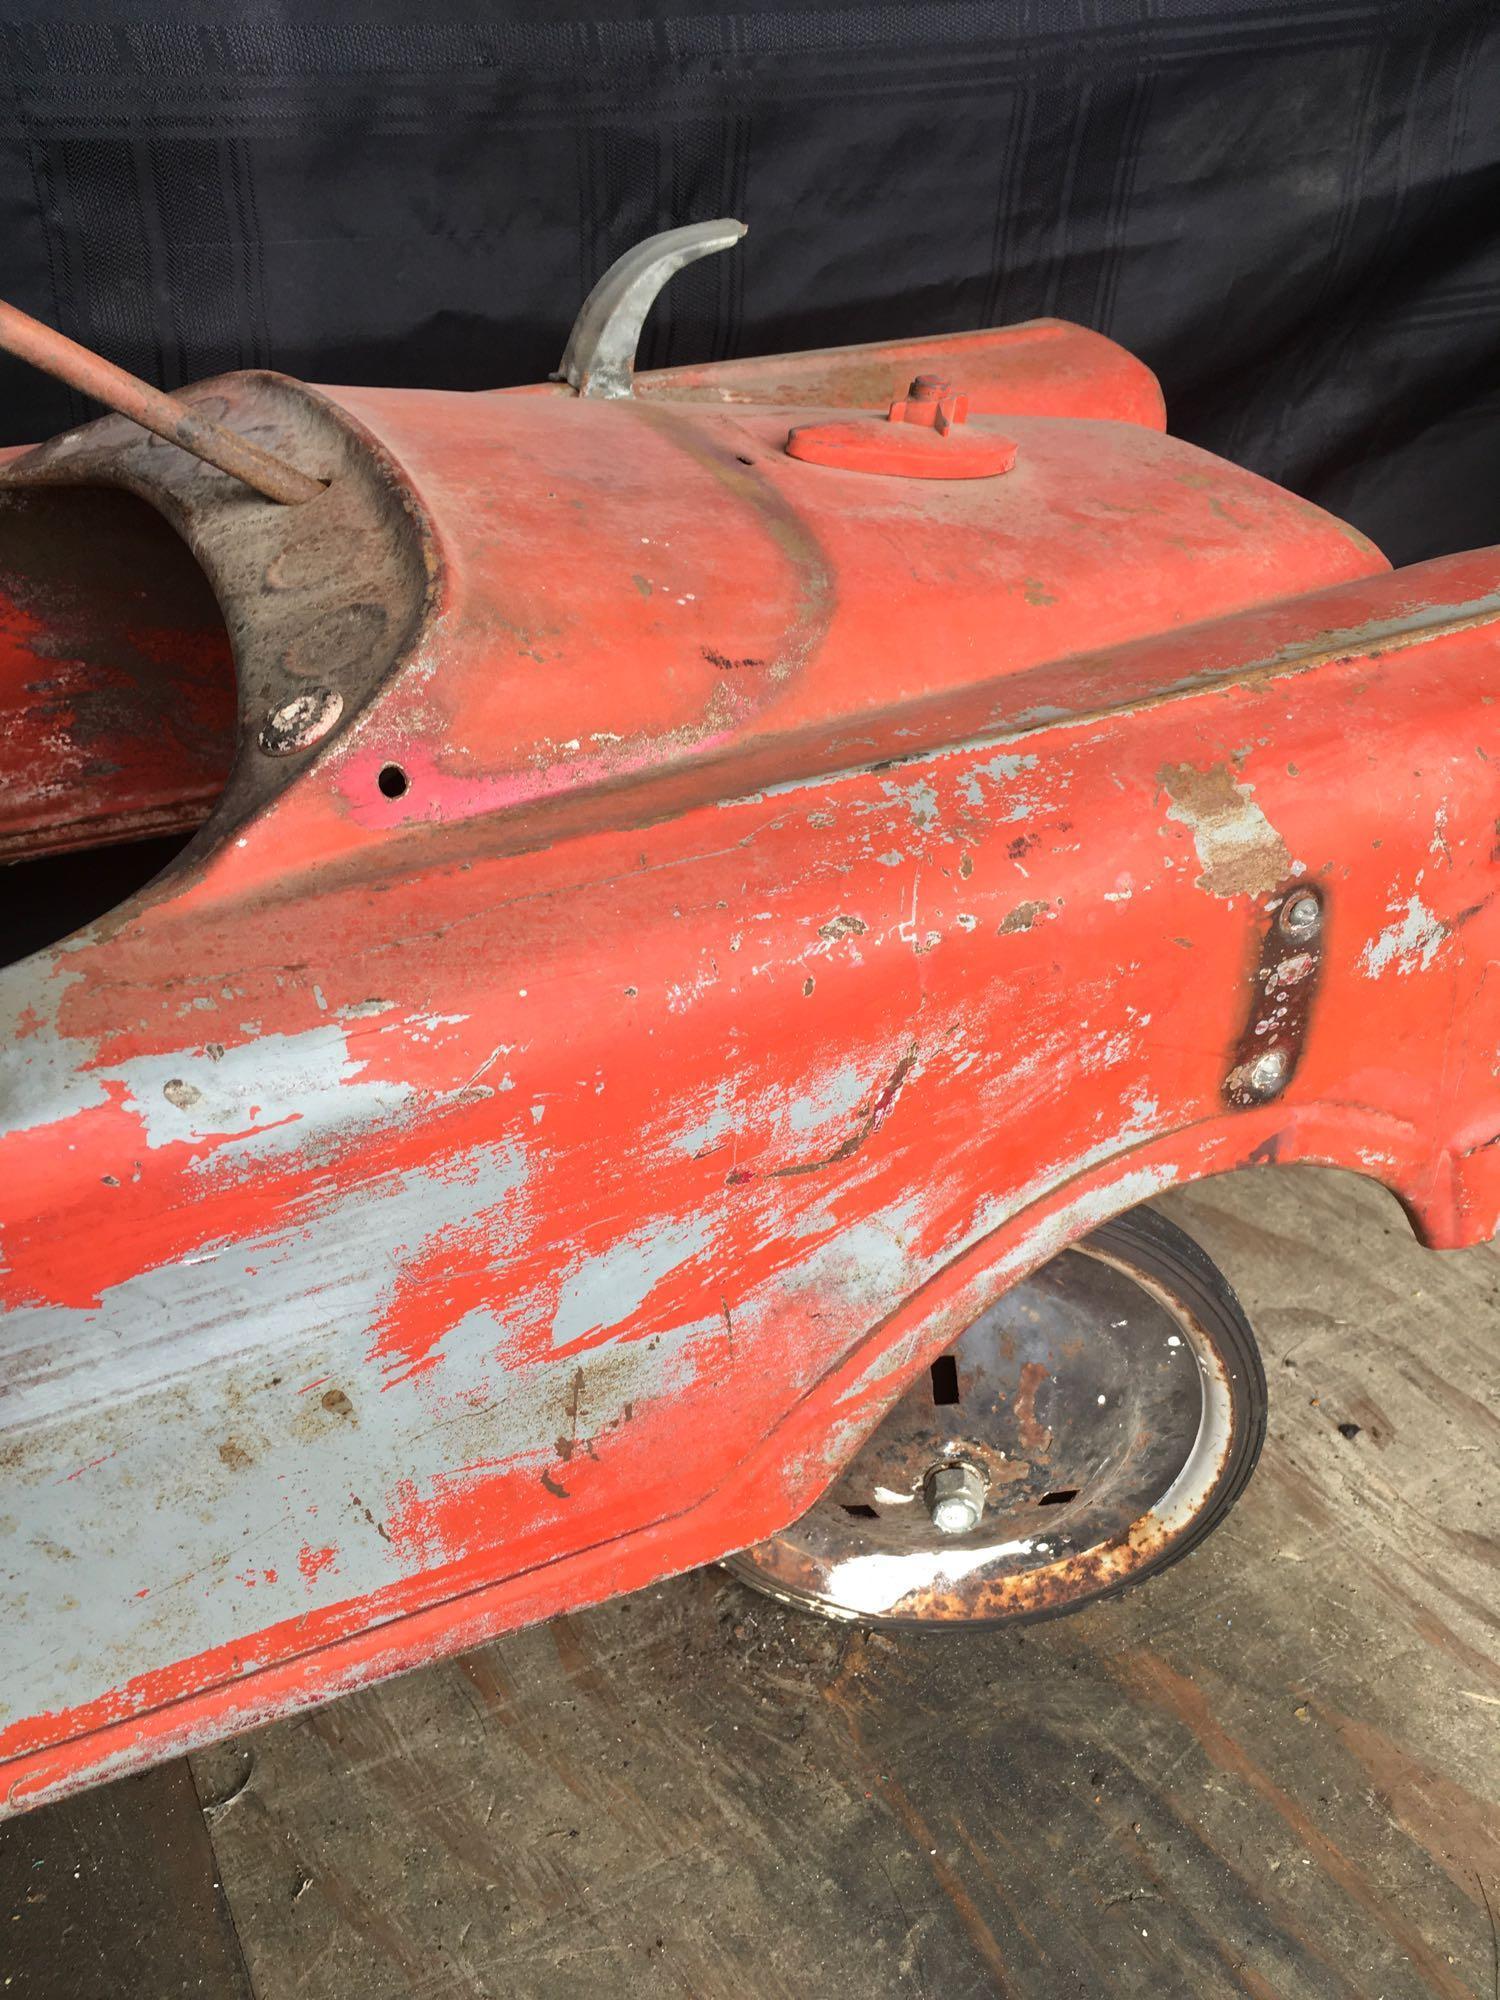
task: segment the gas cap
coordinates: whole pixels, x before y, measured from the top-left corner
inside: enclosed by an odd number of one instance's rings
[[[905,397],[893,401],[884,417],[876,415],[796,427],[789,434],[785,451],[794,458],[819,465],[896,476],[935,479],[966,479],[997,476],[1011,469],[1017,456],[1015,440],[995,433],[967,430],[968,398],[937,374],[925,374],[915,377]]]

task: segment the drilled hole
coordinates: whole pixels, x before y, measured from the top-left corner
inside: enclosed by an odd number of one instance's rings
[[[405,794],[410,783],[406,772],[397,764],[388,764],[381,769],[378,778],[378,788],[387,799],[398,799]]]
[[[936,1405],[956,1405],[961,1401],[956,1360],[950,1353],[938,1357],[931,1366],[932,1401]]]
[[[1040,1499],[1037,1504],[1041,1506],[1061,1505],[1073,1501],[1077,1496],[1080,1489],[1074,1488],[1065,1488],[1046,1492]]]
[[[853,1504],[843,1503],[843,1511],[850,1517],[859,1519],[876,1520],[880,1518],[874,1507],[861,1503]]]

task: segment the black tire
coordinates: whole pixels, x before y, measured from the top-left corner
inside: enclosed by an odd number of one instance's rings
[[[1229,1451],[1209,1501],[1188,1529],[1128,1580],[1088,1595],[1050,1615],[1063,1615],[1106,1597],[1121,1595],[1167,1568],[1201,1544],[1224,1519],[1245,1490],[1260,1458],[1267,1429],[1268,1389],[1260,1348],[1246,1313],[1225,1275],[1188,1233],[1151,1208],[1133,1209],[1094,1230],[1084,1241],[1141,1270],[1195,1313],[1228,1364],[1233,1429]]]

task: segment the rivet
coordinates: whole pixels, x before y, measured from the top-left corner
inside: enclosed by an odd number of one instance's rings
[[[1320,901],[1315,894],[1306,891],[1289,895],[1283,903],[1278,916],[1278,924],[1283,935],[1292,940],[1301,941],[1311,937],[1319,929],[1322,913]]]
[[[1289,1066],[1286,1051],[1273,1047],[1264,1051],[1250,1062],[1245,1073],[1247,1085],[1255,1097],[1263,1101],[1275,1097],[1284,1087],[1288,1076]]]

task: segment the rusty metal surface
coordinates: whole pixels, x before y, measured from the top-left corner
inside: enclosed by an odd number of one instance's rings
[[[120,480],[180,524],[223,604],[240,678],[239,758],[217,815],[173,871],[95,928],[0,974],[0,1379],[5,1477],[0,1753],[12,1807],[764,1538],[803,1512],[907,1385],[1004,1286],[1149,1193],[1257,1159],[1345,1164],[1393,1186],[1434,1245],[1488,1237],[1500,1211],[1494,828],[1500,554],[1485,551],[1392,576],[1368,544],[1313,508],[1138,423],[1008,415],[1018,459],[1003,479],[917,483],[801,465],[783,449],[800,405],[340,391],[333,400],[255,375],[194,390],[331,482],[305,508],[268,509],[112,418],[7,465],[8,486]],[[1294,1078],[1273,1102],[1225,1101],[1269,905],[1295,873],[1337,912]],[[272,713],[323,689],[342,702],[328,733],[282,756],[259,740]]]
[[[916,1380],[810,1511],[784,1531],[728,1562],[733,1572],[769,1594],[827,1615],[877,1625],[988,1624],[1056,1615],[1165,1566],[1216,1525],[1251,1476],[1265,1427],[1265,1383],[1252,1335],[1232,1294],[1191,1245],[1145,1213],[1110,1224],[1006,1291]],[[940,1532],[925,1504],[934,1466],[972,1465],[985,1491],[983,1515],[965,1532]]]
[[[1280,1096],[1294,1076],[1313,1018],[1323,957],[1327,913],[1324,896],[1316,887],[1293,881],[1268,901],[1259,961],[1255,969],[1248,1015],[1224,1089],[1229,1102],[1244,1107]]]

